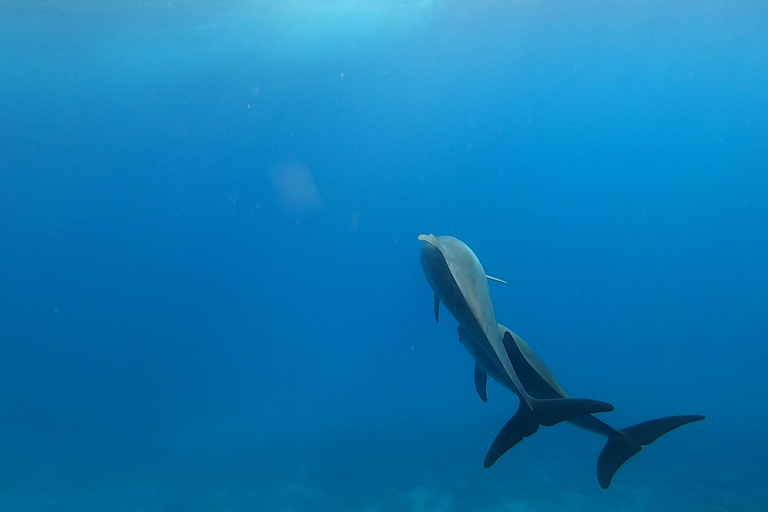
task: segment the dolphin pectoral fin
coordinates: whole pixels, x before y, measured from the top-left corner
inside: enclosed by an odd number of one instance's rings
[[[488,369],[493,367],[493,360],[487,355],[466,330],[463,326],[459,325],[457,329],[460,341],[470,353],[475,361],[474,370],[474,383],[477,394],[483,402],[487,402],[487,391]]]
[[[597,466],[597,479],[602,488],[608,488],[615,473],[627,460],[640,451],[642,446],[648,445],[663,435],[679,427],[689,423],[706,419],[700,415],[681,415],[679,416],[665,417],[644,422],[621,430],[609,436],[606,444],[599,456]]]
[[[525,403],[521,400],[518,410],[515,414],[504,426],[494,440],[487,454],[483,464],[485,468],[489,468],[506,452],[526,437],[530,436],[538,430],[539,424],[531,411]]]
[[[438,321],[439,323],[439,316],[440,302],[439,298],[436,293],[435,295],[434,293],[434,315],[437,323]]]
[[[499,278],[494,277],[486,274],[486,279],[496,282],[504,284],[508,284],[507,281],[503,280]]]
[[[476,390],[480,398],[483,402],[487,402],[487,373],[481,369],[479,365],[476,362],[474,369],[474,382]]]
[[[590,414],[613,411],[614,407],[608,403],[591,399],[565,398],[555,398],[551,399],[532,399],[529,403],[536,418],[541,425],[546,426],[551,426],[563,421]]]

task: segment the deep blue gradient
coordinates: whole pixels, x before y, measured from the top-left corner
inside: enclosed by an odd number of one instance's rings
[[[448,510],[766,510],[768,412],[768,7],[764,2],[427,0],[41,1],[8,0],[0,8],[0,511]],[[439,325],[432,318],[432,295],[419,265],[420,233],[453,234],[472,246],[489,273],[510,282],[490,285],[498,318],[535,348],[572,395],[610,401],[617,410],[601,417],[616,428],[671,414],[706,414],[707,421],[684,427],[650,446],[619,471],[610,490],[600,490],[593,474],[602,439],[564,424],[539,431],[486,471],[481,464],[491,440],[517,407],[517,398],[493,384],[486,405],[474,395],[471,358],[458,342],[455,322],[445,310]]]

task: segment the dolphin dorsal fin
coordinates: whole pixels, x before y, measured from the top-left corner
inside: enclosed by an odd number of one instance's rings
[[[503,280],[499,278],[494,277],[486,274],[486,278],[491,281],[498,282],[504,284],[508,284],[507,281]]]

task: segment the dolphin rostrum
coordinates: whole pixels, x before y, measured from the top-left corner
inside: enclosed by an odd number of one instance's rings
[[[500,323],[495,326],[503,348],[503,354],[499,356],[486,350],[487,341],[468,328],[473,323],[466,310],[476,309],[479,303],[489,311],[484,318],[495,317],[487,289],[486,277],[477,258],[470,248],[457,239],[446,236],[421,235],[419,239],[428,243],[422,249],[421,259],[427,279],[435,292],[435,319],[441,299],[459,322],[459,339],[475,360],[475,387],[481,399],[487,402],[486,385],[488,375],[521,397],[517,412],[500,431],[487,453],[484,466],[489,467],[502,455],[520,441],[536,432],[542,422],[524,397],[542,401],[569,400],[567,394],[551,372],[525,341]],[[620,430],[614,429],[589,413],[566,418],[570,423],[608,438],[606,445],[598,458],[597,475],[600,486],[607,489],[615,472],[625,461],[662,435],[678,427],[705,418],[698,415],[685,415],[655,419]],[[486,290],[463,295],[463,291],[478,288]],[[511,374],[503,361],[509,362]],[[464,288],[460,286],[459,281],[464,281]],[[438,250],[439,255],[430,246]]]

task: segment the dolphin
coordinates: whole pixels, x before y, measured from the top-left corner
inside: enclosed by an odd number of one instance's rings
[[[526,436],[534,433],[539,425],[550,426],[569,419],[593,413],[613,411],[613,405],[596,400],[570,398],[565,396],[541,398],[530,395],[521,382],[507,354],[494,312],[486,275],[475,253],[465,244],[456,238],[448,236],[429,235],[419,235],[419,240],[425,242],[421,252],[421,262],[426,278],[434,292],[434,306],[435,318],[439,321],[439,303],[443,303],[482,352],[482,358],[493,371],[484,373],[510,381],[513,390],[527,409]],[[478,378],[483,374],[476,372]]]
[[[421,260],[428,281],[435,292],[435,318],[439,320],[439,304],[441,299],[459,322],[459,339],[475,360],[475,388],[481,399],[487,401],[486,385],[488,375],[520,397],[519,409],[497,435],[486,456],[484,465],[487,469],[506,452],[523,439],[535,433],[542,422],[526,399],[545,401],[571,400],[549,369],[524,340],[505,326],[496,324],[503,351],[502,357],[487,350],[488,339],[469,329],[472,325],[472,317],[489,319],[492,315],[495,322],[495,314],[491,305],[486,279],[498,280],[485,275],[475,253],[459,239],[446,236],[421,235],[419,239],[427,243],[422,249]],[[598,459],[597,470],[598,483],[603,489],[608,487],[615,473],[624,462],[661,436],[678,427],[705,418],[699,415],[684,415],[655,419],[620,430],[615,429],[592,415],[588,413],[564,419],[575,425],[608,438],[607,442]],[[481,304],[486,316],[480,317],[471,312],[478,309]],[[606,403],[607,408],[591,412],[606,412],[613,407]],[[511,373],[503,361],[507,361],[512,369]],[[437,249],[439,255],[429,247]]]

